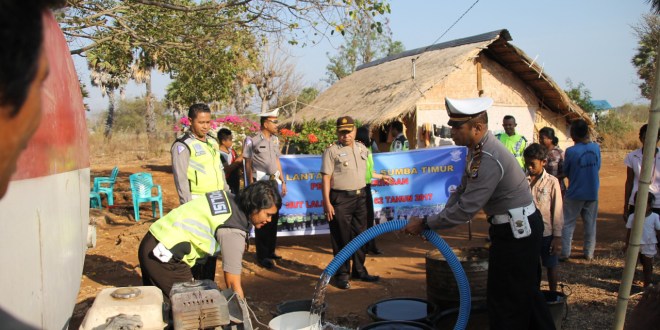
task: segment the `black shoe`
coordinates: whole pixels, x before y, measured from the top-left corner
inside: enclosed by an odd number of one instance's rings
[[[334,286],[340,289],[347,290],[345,289],[350,289],[350,284],[348,280],[335,279]]]
[[[261,267],[268,269],[272,269],[274,266],[274,264],[272,260],[268,258],[264,258],[259,260],[258,263]]]
[[[355,279],[358,279],[365,282],[378,282],[380,278],[379,276],[371,275],[367,274],[363,274],[361,275],[355,275],[351,276]]]
[[[281,258],[283,257],[278,255],[274,253],[270,255],[269,258],[274,260],[278,260],[283,259]]]

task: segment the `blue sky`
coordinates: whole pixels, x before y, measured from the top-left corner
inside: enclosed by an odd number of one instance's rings
[[[643,0],[556,0],[552,1],[516,0],[480,0],[438,43],[500,29],[508,29],[512,37],[512,43],[523,50],[532,59],[538,56],[536,62],[544,66],[544,71],[550,75],[562,88],[566,88],[566,79],[570,78],[574,84],[581,82],[590,90],[593,99],[606,99],[615,107],[628,102],[647,103],[639,94],[636,84],[638,80],[631,59],[635,52],[636,42],[631,26],[640,22],[642,15],[649,12],[649,5]],[[433,1],[428,0],[392,0],[391,5],[392,11],[389,20],[394,40],[402,41],[407,50],[430,45],[476,1],[474,0]],[[326,53],[336,54],[335,48],[344,41],[338,36],[332,36],[315,46],[298,47],[291,49],[291,55],[307,86],[326,88],[325,78],[328,61]],[[83,59],[77,58],[75,64],[90,92],[90,98],[86,100],[94,112],[106,109],[107,99],[101,98],[98,89],[90,86]],[[168,79],[161,75],[155,75],[153,88],[157,98],[163,98]],[[128,85],[127,98],[144,94],[144,86]]]

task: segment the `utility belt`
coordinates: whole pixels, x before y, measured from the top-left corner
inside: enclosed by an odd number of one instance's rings
[[[509,209],[507,214],[501,214],[488,216],[488,222],[494,225],[510,224],[514,238],[523,238],[531,235],[531,227],[529,223],[528,217],[537,211],[533,202],[527,206],[511,209]]]
[[[348,196],[357,196],[364,195],[365,193],[364,188],[359,188],[361,189],[353,190],[341,190],[331,189],[331,192],[336,194]]]

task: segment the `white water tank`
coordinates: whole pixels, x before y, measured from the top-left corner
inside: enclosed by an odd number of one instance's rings
[[[130,317],[137,315],[142,323],[142,329],[149,330],[154,329],[162,329],[167,325],[164,321],[163,314],[163,295],[161,290],[154,286],[140,286],[136,287],[106,288],[98,294],[80,326],[80,330],[91,330],[106,323],[109,319],[120,314],[124,314]]]

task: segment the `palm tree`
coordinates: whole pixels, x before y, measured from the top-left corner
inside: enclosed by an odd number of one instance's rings
[[[652,10],[653,13],[657,15],[660,14],[660,0],[646,0],[647,3],[651,4]]]

